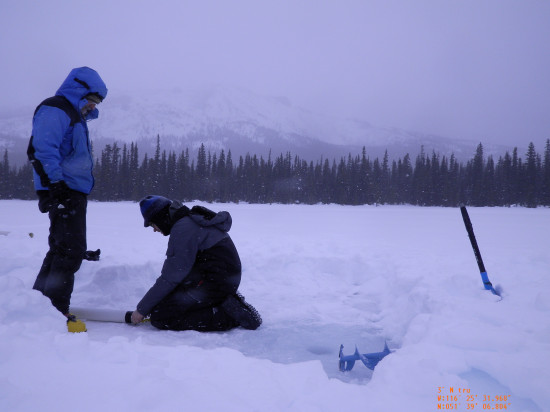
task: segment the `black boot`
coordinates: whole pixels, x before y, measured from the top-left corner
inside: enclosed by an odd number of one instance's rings
[[[239,292],[228,296],[224,302],[219,306],[228,316],[236,321],[242,328],[253,330],[257,329],[262,324],[262,319],[259,313],[253,306],[246,302],[243,296]]]

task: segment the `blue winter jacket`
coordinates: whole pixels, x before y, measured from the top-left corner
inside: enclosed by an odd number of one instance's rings
[[[89,135],[86,121],[96,119],[99,114],[97,108],[92,111],[84,118],[81,113],[81,109],[87,102],[85,96],[91,93],[97,93],[103,100],[107,94],[106,85],[96,71],[87,67],[74,68],[55,94],[67,99],[70,104],[75,110],[73,118],[64,109],[46,104],[48,99],[39,106],[33,118],[33,125],[31,145],[34,150],[34,182],[36,190],[47,190],[49,183],[64,180],[69,188],[86,194],[90,193],[94,185],[94,180],[92,172],[93,164]],[[39,177],[37,169],[45,175]]]

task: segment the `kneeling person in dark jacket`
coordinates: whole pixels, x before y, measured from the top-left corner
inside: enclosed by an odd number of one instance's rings
[[[191,209],[176,201],[172,201],[162,196],[148,196],[140,201],[140,207],[145,227],[152,226],[155,231],[169,237],[168,247],[161,275],[137,305],[137,309],[132,313],[131,320],[133,324],[137,324],[150,315],[151,324],[160,329],[177,330],[222,331],[240,326],[247,329],[257,329],[262,321],[258,313],[237,291],[241,278],[241,262],[235,246],[228,233],[233,222],[228,212],[215,213],[203,207],[196,206]]]

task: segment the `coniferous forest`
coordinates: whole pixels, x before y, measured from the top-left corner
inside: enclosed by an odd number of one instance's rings
[[[529,146],[524,159],[518,156],[517,148],[511,153],[507,152],[497,159],[484,155],[483,144],[479,144],[473,157],[464,164],[457,161],[454,155],[447,157],[434,152],[426,153],[422,147],[414,158],[408,155],[390,162],[387,152],[383,158],[370,159],[366,151],[337,159],[323,158],[308,162],[288,153],[264,157],[250,154],[233,159],[230,150],[211,154],[202,144],[196,156],[190,156],[188,148],[180,153],[162,151],[158,136],[154,156],[145,155],[140,159],[137,145],[133,143],[120,147],[118,143],[107,145],[95,159],[94,173],[96,184],[89,199],[107,201],[138,200],[149,194],[157,194],[183,201],[271,203],[301,203],[305,204],[330,203],[351,205],[370,204],[406,204],[426,206],[457,206],[462,204],[476,206],[504,206],[517,205],[529,207],[550,206],[550,138],[546,143],[543,154],[537,153],[532,142]],[[35,199],[30,162],[18,168],[10,166],[7,149],[0,161],[0,199]]]

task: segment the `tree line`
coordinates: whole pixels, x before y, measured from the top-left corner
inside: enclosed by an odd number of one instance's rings
[[[158,136],[153,156],[144,155],[140,160],[137,144],[119,146],[117,142],[105,146],[95,161],[94,172],[96,184],[90,198],[101,201],[138,200],[149,194],[157,194],[184,201],[271,203],[330,203],[351,205],[370,204],[406,204],[426,206],[457,206],[462,204],[476,206],[504,206],[517,205],[529,207],[550,206],[550,138],[541,156],[535,149],[534,143],[530,143],[524,159],[518,155],[517,148],[496,159],[491,155],[485,157],[483,145],[479,144],[473,157],[465,163],[459,162],[455,156],[441,156],[434,151],[427,154],[422,146],[414,159],[409,154],[390,162],[387,150],[382,159],[370,159],[364,147],[361,154],[344,156],[339,159],[322,158],[316,161],[307,161],[289,152],[273,157],[270,153],[267,158],[249,154],[233,159],[231,151],[211,153],[202,144],[195,157],[190,156],[189,148],[178,153],[162,150]],[[18,168],[10,166],[7,149],[0,163],[0,199],[36,199],[33,187],[31,164],[26,164]]]

